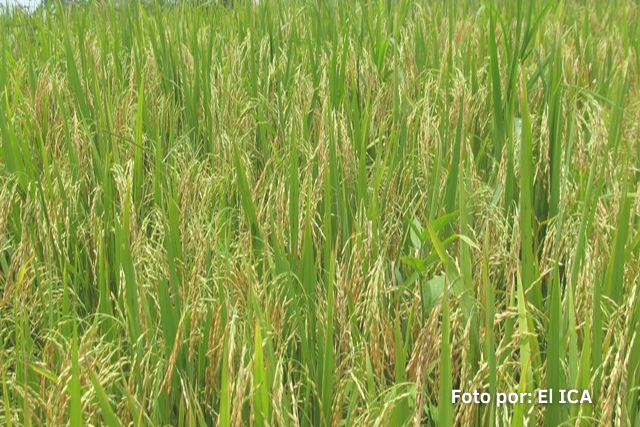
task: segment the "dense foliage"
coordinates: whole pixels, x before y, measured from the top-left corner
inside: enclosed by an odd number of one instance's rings
[[[0,425],[213,426],[450,426],[597,425],[640,426],[640,306],[637,302],[640,268],[640,94],[640,42],[638,4],[630,1],[263,0],[256,4],[236,0],[232,5],[92,2],[73,6],[58,3],[29,15],[15,10],[0,15]],[[542,389],[589,389],[594,404],[453,405],[450,389],[527,392]]]

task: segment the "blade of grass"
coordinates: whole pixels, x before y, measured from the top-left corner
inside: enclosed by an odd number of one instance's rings
[[[536,309],[542,309],[542,295],[540,284],[536,283],[536,267],[533,249],[533,209],[532,205],[533,199],[532,193],[533,187],[533,155],[531,121],[528,104],[528,98],[524,72],[522,78],[522,128],[520,158],[520,213],[519,218],[520,222],[521,246],[522,285],[526,291],[528,298]]]
[[[79,368],[77,326],[74,320],[71,354],[71,378],[69,386],[70,404],[70,423],[71,427],[82,427],[84,424],[82,414],[82,408],[81,397],[82,393],[81,388]]]

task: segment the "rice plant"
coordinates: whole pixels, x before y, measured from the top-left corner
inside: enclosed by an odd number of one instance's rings
[[[0,425],[12,426],[404,426],[640,426],[640,65],[640,21],[638,3],[631,0],[460,0],[238,0],[231,2],[151,2],[133,1],[49,2],[34,11],[2,9],[0,22]],[[536,393],[550,389],[556,400],[546,404],[535,398],[497,405],[498,393]],[[489,393],[492,402],[466,404],[452,399],[453,391]],[[562,390],[588,391],[589,401],[561,403]]]

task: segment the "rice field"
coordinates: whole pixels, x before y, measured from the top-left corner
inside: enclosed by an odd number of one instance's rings
[[[630,0],[483,0],[280,0],[166,3],[133,1],[73,3],[51,2],[32,13],[12,8],[0,16],[0,426],[283,426],[287,427],[410,426],[640,426],[640,36],[638,3]],[[545,404],[530,399],[496,406],[496,394],[570,390],[589,391],[590,401]],[[452,390],[489,393],[491,404],[453,403]]]

